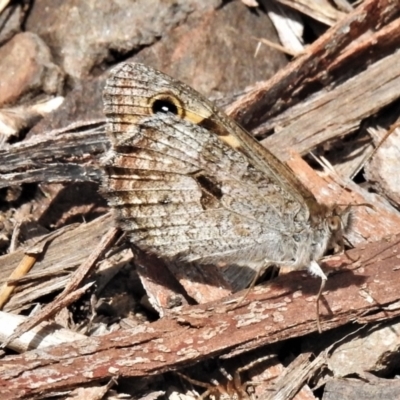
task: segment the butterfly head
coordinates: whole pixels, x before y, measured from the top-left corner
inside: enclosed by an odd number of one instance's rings
[[[314,259],[317,260],[321,258],[327,250],[333,249],[334,254],[344,252],[344,235],[351,230],[353,219],[353,215],[351,209],[351,205],[345,206],[335,206],[331,208],[324,208],[323,212],[313,218],[314,231],[313,250]]]

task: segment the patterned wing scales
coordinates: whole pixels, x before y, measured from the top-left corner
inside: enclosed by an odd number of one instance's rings
[[[107,174],[103,186],[103,192],[116,212],[121,227],[130,234],[131,241],[140,248],[176,262],[194,262],[198,264],[215,263],[231,264],[258,269],[270,258],[279,261],[293,257],[285,249],[294,247],[285,245],[285,241],[291,240],[293,228],[282,214],[280,193],[274,189],[274,182],[257,171],[249,164],[245,156],[226,145],[217,136],[205,129],[172,115],[157,114],[129,127],[122,136],[117,135],[112,150],[104,161]],[[266,249],[275,249],[274,254],[267,254]],[[115,126],[110,126],[111,131],[115,132]]]

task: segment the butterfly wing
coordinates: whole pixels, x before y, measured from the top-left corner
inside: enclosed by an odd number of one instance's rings
[[[144,117],[153,115],[155,110],[153,106],[163,100],[172,101],[177,110],[177,114],[183,119],[204,127],[211,131],[230,147],[244,154],[261,171],[267,176],[273,176],[279,183],[280,188],[285,192],[287,205],[293,200],[295,209],[300,203],[303,210],[305,221],[309,216],[309,208],[315,211],[318,207],[318,203],[313,195],[297,178],[289,168],[264,147],[251,135],[223,113],[210,102],[189,86],[145,65],[137,63],[122,63],[113,69],[104,91],[105,114],[113,118],[113,131],[109,130],[110,137],[114,138],[124,132],[130,124],[136,123]]]
[[[132,243],[141,249],[157,255],[175,264],[193,263],[197,265],[216,264],[227,269],[241,271],[242,278],[246,268],[248,277],[241,285],[246,286],[254,272],[264,266],[267,260],[274,262],[294,259],[297,244],[293,240],[293,231],[297,229],[287,212],[278,183],[253,167],[244,155],[228,146],[210,131],[173,115],[158,114],[131,125],[114,143],[111,151],[104,160],[106,175],[102,190],[111,205],[116,211],[120,226],[129,233]],[[111,117],[109,130],[116,131]]]

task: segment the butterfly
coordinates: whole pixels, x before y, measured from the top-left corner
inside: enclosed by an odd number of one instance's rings
[[[105,172],[101,191],[115,212],[119,226],[128,234],[133,247],[162,259],[174,272],[216,265],[231,282],[235,290],[245,287],[262,271],[270,265],[284,266],[292,270],[305,269],[325,282],[327,278],[318,263],[329,248],[343,249],[343,236],[351,221],[349,210],[319,204],[312,193],[300,182],[293,172],[238,124],[230,119],[210,102],[190,87],[150,67],[135,63],[123,63],[112,69],[104,90],[104,111],[107,118],[107,131],[112,146],[103,161]]]

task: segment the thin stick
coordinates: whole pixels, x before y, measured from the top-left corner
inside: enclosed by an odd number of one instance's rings
[[[25,276],[31,269],[36,262],[40,254],[28,254],[23,257],[21,261],[15,269],[10,275],[8,279],[11,280],[16,280],[20,278]],[[19,284],[16,282],[10,283],[6,281],[0,290],[0,310],[1,310],[10,297],[15,288]]]

